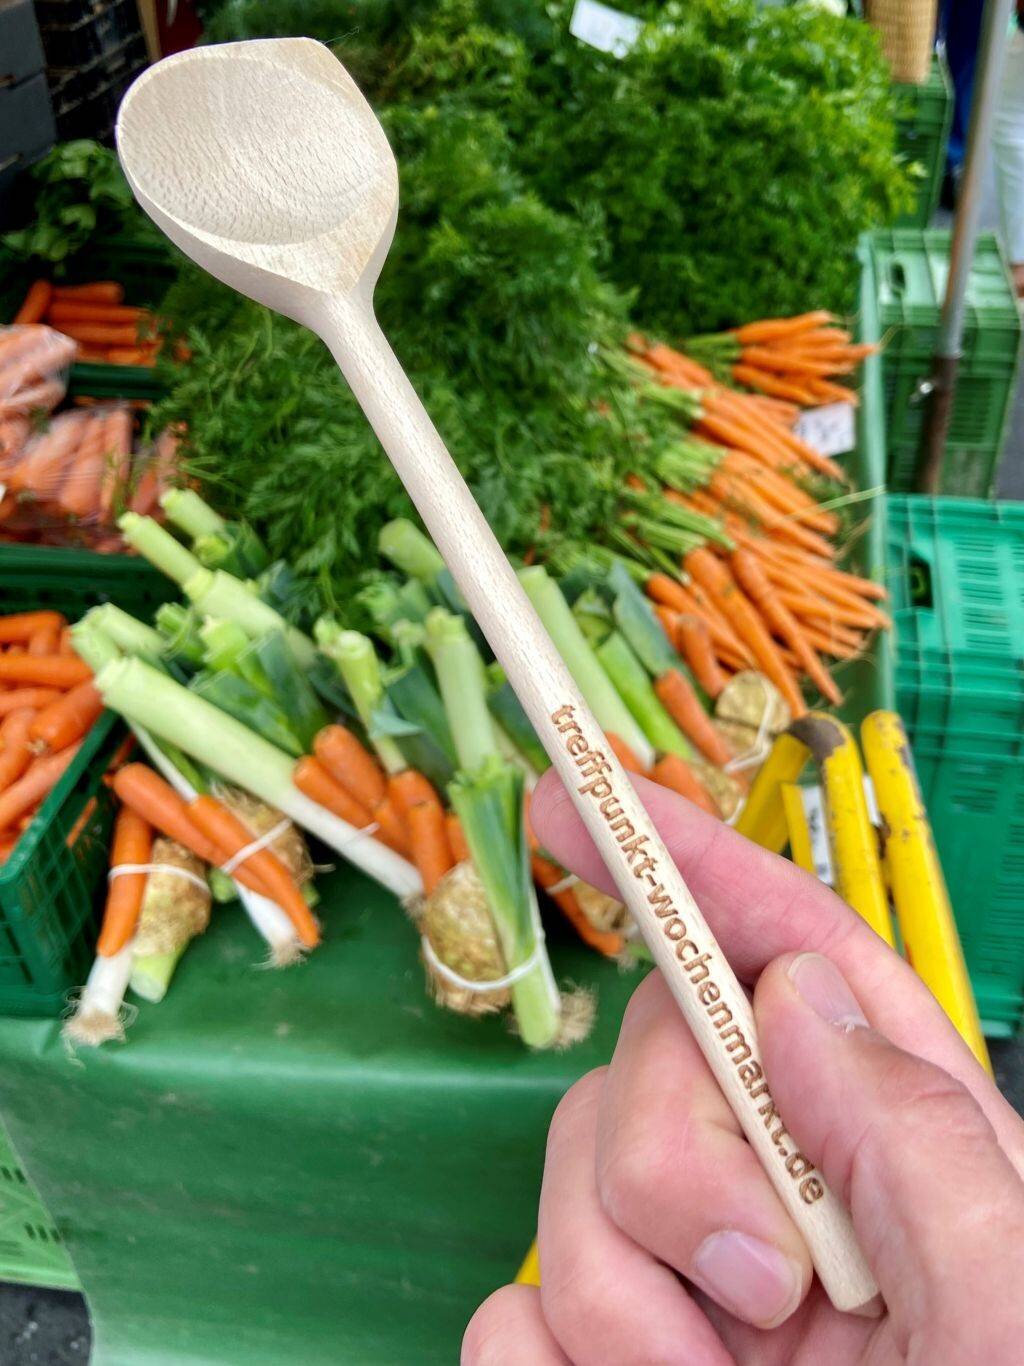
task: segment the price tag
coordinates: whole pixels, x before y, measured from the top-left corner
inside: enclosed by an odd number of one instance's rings
[[[840,402],[809,409],[801,413],[794,426],[795,434],[821,454],[827,456],[846,454],[853,450],[856,438],[854,409],[852,403]]]
[[[634,45],[643,27],[641,20],[593,0],[577,0],[570,22],[570,34],[598,50],[620,57],[629,52]]]
[[[800,792],[811,845],[816,877],[831,888],[835,886],[835,873],[828,839],[825,815],[823,792],[821,785],[800,787]],[[871,778],[865,774],[863,781],[865,798],[870,822],[877,828],[882,823]]]

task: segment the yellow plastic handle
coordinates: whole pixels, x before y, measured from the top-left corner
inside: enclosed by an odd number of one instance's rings
[[[905,955],[932,992],[979,1061],[991,1074],[992,1068],[941,867],[914,768],[910,745],[899,716],[880,710],[868,716],[861,726],[861,742],[886,832],[885,857]]]

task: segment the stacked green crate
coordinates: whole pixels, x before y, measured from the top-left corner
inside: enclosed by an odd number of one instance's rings
[[[951,234],[940,230],[899,229],[871,233],[871,249],[879,293],[879,310],[884,349],[889,488],[899,492],[912,490],[926,408],[922,387],[931,373],[949,267]],[[943,493],[974,497],[990,497],[1000,461],[1016,373],[1021,329],[1015,293],[994,234],[980,235],[968,284],[962,355],[940,486]]]
[[[912,168],[916,177],[916,196],[914,206],[896,221],[896,227],[927,227],[938,205],[944,172],[948,139],[953,109],[952,90],[948,72],[943,59],[935,57],[928,82],[922,85],[897,84],[893,87],[898,101],[897,124],[897,147],[902,157]]]
[[[0,1125],[0,1282],[14,1282],[60,1289],[79,1289],[78,1280],[59,1233],[24,1173],[2,1125]]]
[[[895,495],[888,500],[888,570],[896,635],[896,702],[907,728],[986,1032],[996,1036],[1014,1034],[1024,1009],[1024,505]]]

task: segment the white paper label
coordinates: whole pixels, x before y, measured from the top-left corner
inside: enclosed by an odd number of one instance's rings
[[[595,0],[577,0],[570,22],[570,34],[598,50],[620,57],[629,52],[634,45],[643,27],[642,20],[620,12]]]
[[[831,887],[835,886],[835,874],[827,832],[823,792],[821,785],[813,785],[799,788],[810,839],[815,872],[820,881]],[[863,780],[864,792],[870,823],[877,828],[881,822],[872,780],[866,774]]]
[[[821,454],[827,456],[846,454],[853,450],[856,441],[855,426],[855,411],[853,405],[847,402],[839,402],[802,411],[794,426],[795,434]]]

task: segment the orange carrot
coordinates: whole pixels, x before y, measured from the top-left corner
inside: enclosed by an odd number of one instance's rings
[[[48,321],[60,330],[61,323],[96,323],[102,325],[135,324],[150,317],[145,309],[93,300],[71,299],[56,299],[48,310]]]
[[[0,682],[7,682],[40,685],[46,687],[71,688],[93,676],[87,665],[78,658],[56,655],[38,657],[26,655],[12,657],[10,651],[0,657]]]
[[[372,809],[371,818],[378,826],[376,837],[395,851],[408,858],[411,853],[409,834],[405,821],[389,799],[385,798]]]
[[[537,853],[531,856],[531,867],[534,880],[558,906],[585,943],[610,958],[617,958],[626,946],[624,936],[613,932],[602,931],[593,926],[582,910],[572,888],[567,887],[559,891],[552,891],[567,877],[563,870]]]
[[[425,894],[430,895],[442,877],[450,870],[454,862],[445,827],[444,811],[439,801],[435,799],[418,802],[409,808],[406,814],[413,860],[423,880]]]
[[[30,641],[39,629],[45,627],[55,627],[58,631],[67,625],[66,619],[57,611],[41,610],[0,616],[0,643],[24,643]]]
[[[340,783],[364,806],[372,811],[387,795],[386,779],[380,766],[364,747],[355,734],[339,723],[323,728],[315,738],[314,749],[317,758],[336,781]]]
[[[72,631],[70,627],[64,626],[61,630],[58,643],[57,653],[64,656],[70,656],[75,654]]]
[[[0,792],[4,791],[20,778],[32,761],[33,755],[29,734],[34,714],[30,709],[20,709],[8,714],[0,728]]]
[[[666,755],[654,765],[651,776],[654,781],[684,797],[710,814],[720,818],[722,813],[713,799],[684,760],[679,755]]]
[[[804,715],[807,709],[793,675],[783,660],[760,615],[734,582],[727,568],[708,549],[700,548],[689,553],[685,561],[686,568],[701,585],[734,626],[737,633],[753,653],[760,667],[782,694],[795,718]]]
[[[52,287],[48,281],[37,279],[31,285],[20,307],[13,320],[13,326],[40,323],[47,311],[52,295]]]
[[[136,347],[140,341],[137,324],[101,324],[82,322],[64,322],[59,330],[76,341],[92,345],[105,346]]]
[[[153,366],[156,362],[157,348],[146,346],[123,347],[111,346],[106,351],[105,358],[110,364],[134,366]]]
[[[834,322],[834,315],[824,310],[817,310],[811,312],[783,319],[758,320],[733,329],[732,334],[743,344],[771,341],[790,336]]]
[[[67,286],[56,286],[53,291],[54,302],[71,300],[88,301],[109,304],[120,304],[124,296],[123,286],[113,281],[99,281]]]
[[[461,863],[469,860],[471,855],[459,817],[453,812],[448,812],[445,817],[445,826],[449,844],[455,863]]]
[[[695,690],[687,678],[678,669],[669,669],[654,682],[655,693],[685,736],[713,763],[723,768],[734,756],[732,749],[718,733],[702,706]]]
[[[79,518],[95,517],[99,511],[99,502],[109,450],[109,436],[114,420],[114,414],[103,412],[96,415],[67,468],[57,500],[59,508],[69,516]]]
[[[27,655],[36,657],[57,654],[59,649],[59,643],[61,627],[56,623],[50,622],[40,626],[33,634],[28,644]]]
[[[124,806],[129,807],[161,833],[183,845],[205,862],[218,867],[226,856],[218,845],[201,831],[190,815],[187,804],[161,776],[140,762],[123,765],[114,775],[110,784]],[[263,884],[255,879],[258,884],[252,889],[269,894]]]
[[[679,612],[688,610],[688,603],[681,584],[664,573],[657,572],[651,574],[646,581],[645,590],[648,596],[658,603]]]
[[[717,698],[725,685],[727,679],[719,666],[713,648],[710,629],[702,618],[692,613],[682,613],[677,617],[675,640],[688,666],[699,684],[712,699]]]
[[[110,879],[97,951],[100,956],[111,957],[125,947],[134,936],[142,906],[148,875],[143,873],[126,873]],[[124,865],[145,865],[151,860],[153,832],[150,823],[129,807],[122,806],[116,817],[110,855],[110,867],[112,871]]]
[[[232,875],[240,878],[243,871],[258,878],[268,889],[270,896],[289,917],[300,941],[307,948],[316,947],[321,938],[318,924],[293,876],[269,846],[250,852],[236,867]],[[203,794],[188,804],[188,812],[194,824],[213,842],[226,853],[227,859],[231,859],[253,842],[254,835],[237,816],[213,796]]]
[[[733,552],[731,562],[736,579],[760,611],[771,630],[791,648],[803,670],[826,699],[836,706],[841,702],[841,693],[807,640],[799,623],[779,599],[774,587],[754,554],[749,550],[741,548]]]
[[[75,743],[56,754],[41,757],[33,761],[23,775],[0,795],[0,830],[12,826],[31,810],[52,790],[69,766],[77,753],[80,745]]]
[[[57,751],[85,735],[103,711],[103,699],[91,681],[87,681],[72,689],[37,714],[31,728],[31,738],[42,748]]]
[[[440,804],[440,799],[432,784],[422,773],[410,768],[398,774],[392,775],[387,779],[387,794],[395,810],[401,815],[407,817],[410,810],[419,804],[428,803]]]
[[[104,434],[104,464],[98,496],[97,512],[101,521],[109,522],[112,517],[115,500],[119,491],[127,482],[130,470],[131,458],[132,416],[126,406],[113,410],[107,418]]]
[[[372,824],[372,817],[368,808],[354,798],[314,756],[305,756],[296,763],[292,776],[295,786],[306,796],[357,829],[364,829]]]
[[[629,744],[613,732],[605,732],[605,738],[610,748],[623,767],[629,772],[643,775],[645,771],[637,756]]]
[[[61,692],[55,688],[33,687],[13,688],[7,691],[0,690],[0,718],[14,711],[27,708],[34,711],[44,708],[61,696]]]

